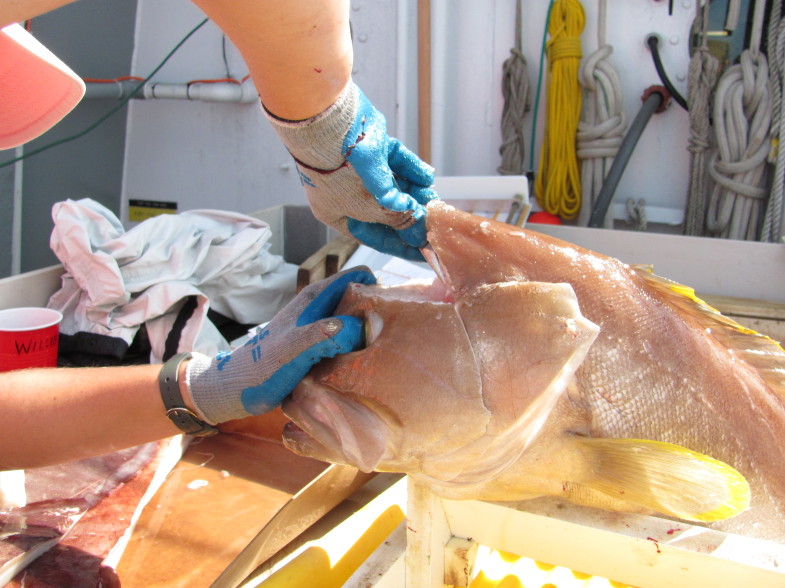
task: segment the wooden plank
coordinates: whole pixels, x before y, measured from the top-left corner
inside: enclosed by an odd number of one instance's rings
[[[707,295],[702,297],[706,302],[727,316],[743,316],[781,320],[785,320],[785,304],[781,303],[730,297],[726,296]]]
[[[431,163],[431,132],[432,127],[431,106],[432,83],[431,72],[431,5],[430,0],[418,0],[417,9],[417,48],[418,70],[418,143],[417,148],[419,156],[425,163]]]
[[[769,337],[779,342],[785,341],[785,303],[764,301],[722,296],[709,295],[700,297],[724,315],[744,326]]]
[[[341,235],[332,240],[310,256],[299,266],[297,277],[297,288],[298,292],[309,284],[325,278],[338,272],[358,246],[358,243],[349,237]]]
[[[298,269],[296,288],[298,293],[309,284],[322,279],[326,276],[326,266],[325,255],[321,249],[320,249],[301,264]]]
[[[327,276],[333,275],[341,270],[344,265],[359,246],[358,242],[346,236],[338,236],[328,246],[328,251],[326,255],[325,267]]]

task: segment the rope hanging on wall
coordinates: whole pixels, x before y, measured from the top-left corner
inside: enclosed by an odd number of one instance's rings
[[[740,62],[727,69],[718,83],[714,108],[714,122],[718,153],[710,161],[710,174],[715,183],[709,201],[706,226],[711,235],[734,239],[757,240],[766,202],[767,158],[770,146],[771,107],[767,58],[759,51],[765,0],[756,0],[753,17],[752,38],[748,49],[741,53]]]
[[[516,5],[515,46],[511,50],[511,54],[505,61],[503,65],[502,90],[504,99],[504,105],[501,119],[502,143],[500,150],[502,161],[497,170],[500,175],[520,175],[524,173],[525,143],[523,128],[526,114],[531,110],[531,101],[528,68],[527,62],[522,52],[522,0],[517,0]]]
[[[578,0],[554,0],[548,30],[550,37],[547,47],[549,81],[546,100],[546,123],[539,168],[535,184],[535,192],[539,205],[547,212],[558,215],[565,219],[571,219],[577,216],[581,202],[580,174],[577,161],[575,140],[581,113],[581,90],[578,78],[578,71],[582,54],[580,37],[585,24],[585,14],[582,6]]]
[[[768,159],[774,166],[773,179],[761,235],[760,241],[779,242],[783,235],[783,221],[785,194],[785,148],[781,145],[785,134],[785,18],[782,14],[782,0],[773,0],[769,17],[769,23],[767,45],[770,62],[770,81],[772,93],[772,112],[771,135],[772,148]]]
[[[701,236],[706,234],[705,222],[709,189],[708,166],[708,152],[711,146],[711,125],[710,121],[712,93],[717,83],[720,67],[719,61],[708,49],[707,38],[709,7],[707,1],[702,7],[700,2],[696,2],[697,12],[696,18],[701,21],[701,44],[696,49],[690,61],[688,75],[688,86],[687,99],[689,108],[690,130],[689,146],[690,158],[690,178],[685,211],[684,235]]]
[[[627,125],[624,113],[620,77],[608,59],[614,48],[605,42],[606,0],[600,0],[598,14],[598,49],[585,60],[580,70],[580,81],[585,90],[583,119],[578,124],[576,156],[581,160],[581,178],[582,204],[580,212],[579,224],[586,225],[602,187],[606,175],[611,166],[625,135]],[[609,206],[604,227],[611,228],[612,216]]]

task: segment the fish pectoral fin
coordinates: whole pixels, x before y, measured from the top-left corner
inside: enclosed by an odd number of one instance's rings
[[[691,521],[708,522],[729,518],[748,508],[750,503],[750,488],[744,477],[728,464],[677,445],[649,440],[585,438],[576,437],[575,441],[584,457],[586,466],[584,479],[568,484],[567,490],[579,494],[588,489],[590,494],[602,493],[617,502],[630,503],[668,515]]]

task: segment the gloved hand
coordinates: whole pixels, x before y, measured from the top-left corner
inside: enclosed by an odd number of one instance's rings
[[[186,384],[196,409],[207,422],[214,424],[268,411],[276,407],[292,391],[313,365],[320,360],[357,349],[364,341],[364,324],[359,318],[345,316],[331,316],[350,283],[375,283],[375,277],[367,267],[357,267],[337,274],[325,280],[310,285],[304,289],[263,328],[258,328],[256,333],[247,343],[231,352],[222,353],[212,358],[196,353],[186,366]]]
[[[332,106],[312,118],[300,121],[284,120],[267,111],[268,116],[282,141],[296,161],[299,174],[314,215],[323,222],[377,250],[411,260],[423,260],[419,248],[426,245],[425,204],[438,197],[431,187],[434,179],[434,170],[397,140],[388,136],[385,118],[370,102],[354,83],[350,83]]]

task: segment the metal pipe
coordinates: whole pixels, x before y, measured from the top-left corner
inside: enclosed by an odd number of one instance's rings
[[[84,99],[113,99],[120,100],[127,96],[139,82],[125,81],[116,81],[112,82],[85,82],[85,91]]]
[[[149,99],[173,99],[212,102],[235,103],[253,103],[259,100],[258,95],[252,82],[247,81],[239,84],[228,82],[202,83],[181,83],[173,84],[169,83],[147,82],[132,98]],[[129,81],[119,81],[110,83],[98,82],[86,83],[85,99],[124,99],[138,86],[139,82]]]

